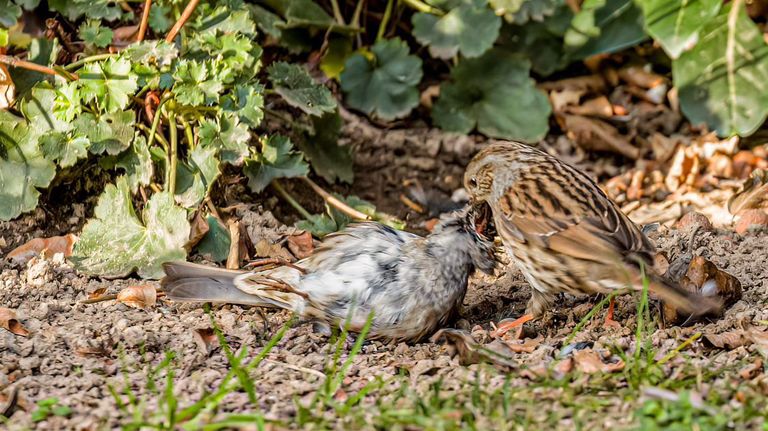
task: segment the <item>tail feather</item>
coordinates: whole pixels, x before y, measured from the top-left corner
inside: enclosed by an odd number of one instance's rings
[[[659,296],[665,303],[677,309],[695,316],[702,316],[719,313],[722,309],[723,303],[719,298],[708,296],[704,296],[695,292],[689,291],[675,284],[669,283],[656,276],[651,277],[650,291]]]
[[[186,302],[204,302],[237,304],[255,306],[284,308],[278,303],[269,299],[246,293],[237,288],[234,280],[245,272],[217,268],[185,262],[173,262],[163,264],[166,275],[161,281],[161,286],[168,297],[173,301]]]

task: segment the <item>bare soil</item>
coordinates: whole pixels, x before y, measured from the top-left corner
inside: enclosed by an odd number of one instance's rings
[[[160,299],[156,306],[143,311],[110,301],[88,305],[79,303],[100,287],[113,294],[126,286],[145,283],[138,279],[104,280],[79,275],[61,260],[34,259],[22,268],[0,265],[0,305],[13,309],[31,335],[22,338],[0,328],[0,409],[15,390],[18,404],[11,413],[8,429],[114,429],[129,420],[127,411],[119,409],[109,387],[119,391],[127,384],[138,396],[147,396],[147,410],[152,412],[154,399],[147,384],[152,369],[170,350],[176,354],[176,395],[181,406],[192,404],[205,392],[214,390],[230,368],[222,347],[196,331],[211,329],[211,319],[200,306],[174,304]],[[431,129],[380,130],[361,122],[347,122],[344,141],[356,147],[356,181],[351,188],[338,187],[375,203],[379,209],[409,220],[412,229],[420,230],[430,215],[417,214],[402,204],[400,195],[409,191],[403,180],[418,180],[425,190],[445,201],[460,187],[463,167],[485,142],[478,138],[450,135]],[[741,281],[744,296],[720,319],[687,327],[657,329],[651,339],[660,356],[667,354],[695,333],[714,334],[763,325],[768,317],[768,233],[752,231],[740,237],[726,225],[710,232],[671,229],[663,226],[651,235],[673,266],[682,266],[694,256],[701,254]],[[480,378],[488,392],[501,387],[509,377],[511,385],[524,387],[536,378],[529,373],[480,365],[460,366],[450,347],[428,342],[411,345],[368,342],[355,360],[342,386],[347,394],[355,393],[377,375],[391,382],[368,396],[363,404],[386,398],[403,384],[395,377],[402,373],[418,393],[442,379],[441,391],[460,394]],[[290,330],[254,374],[260,407],[267,417],[290,424],[297,413],[296,405],[309,399],[319,388],[331,348],[324,335],[314,333],[311,323],[301,323]],[[455,325],[470,330],[478,341],[488,340],[489,322],[521,315],[531,290],[514,268],[501,266],[494,277],[474,277],[464,304],[464,318]],[[603,394],[600,414],[591,417],[574,403],[562,402],[562,388],[541,391],[536,402],[551,405],[551,409],[527,408],[513,414],[529,415],[531,423],[545,423],[556,408],[556,428],[571,429],[575,423],[624,428],[635,425],[632,414],[641,401]],[[538,340],[531,352],[519,352],[514,358],[530,369],[551,363],[574,327],[596,302],[594,298],[562,297],[552,318],[530,325],[526,337]],[[238,306],[213,307],[212,315],[232,349],[247,347],[249,357],[256,355],[269,338],[291,317],[285,312],[256,310]],[[62,204],[53,213],[45,208],[0,226],[3,253],[33,237],[78,231],[88,210],[83,204]],[[605,329],[600,314],[573,338],[573,342],[594,342],[594,349],[617,347],[630,353],[634,348],[636,296],[619,297],[616,317],[622,327]],[[699,339],[684,351],[702,369],[729,364],[747,364],[760,357],[755,345],[726,350],[713,348]],[[766,387],[764,375],[742,379],[737,368],[693,386],[704,396],[719,386],[749,384],[751,388]],[[31,421],[36,402],[53,396],[73,411],[69,417],[52,417],[37,423]],[[290,210],[273,200],[251,210],[253,224],[278,225],[267,211],[270,207],[281,221]],[[239,391],[226,397],[220,411],[241,412],[249,405],[246,394]],[[279,234],[256,229],[257,234],[279,238]],[[740,409],[736,397],[729,408]],[[580,379],[573,385],[589,385]]]

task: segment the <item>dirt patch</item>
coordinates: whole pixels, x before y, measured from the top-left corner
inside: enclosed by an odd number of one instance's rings
[[[218,387],[230,367],[224,350],[210,337],[211,315],[234,351],[245,347],[252,358],[291,316],[287,313],[232,306],[214,307],[209,317],[200,306],[174,304],[161,300],[150,310],[135,309],[111,301],[87,305],[79,303],[100,287],[112,294],[140,280],[99,280],[78,275],[64,261],[35,259],[22,268],[0,267],[0,305],[14,309],[31,336],[18,337],[0,328],[0,393],[7,395],[18,390],[18,403],[10,418],[10,428],[73,429],[115,428],[129,419],[131,412],[119,408],[111,392],[129,387],[137,397],[146,397],[146,412],[156,411],[158,398],[149,383],[154,369],[170,351],[175,353],[176,396],[183,407]],[[400,201],[404,179],[416,180],[446,200],[461,186],[462,169],[484,141],[425,129],[380,131],[361,122],[349,122],[345,129],[345,142],[356,147],[356,182],[350,189],[339,188],[375,203],[379,209],[411,221],[416,228],[430,216],[407,209]],[[742,281],[744,298],[727,311],[723,319],[686,328],[658,329],[650,336],[658,355],[666,355],[695,333],[718,333],[759,325],[768,319],[768,233],[752,232],[742,237],[727,229],[695,234],[662,227],[651,235],[673,264],[682,265],[696,255],[704,256]],[[518,370],[508,374],[484,365],[461,366],[447,346],[430,343],[394,345],[369,341],[353,362],[341,386],[347,394],[354,394],[379,375],[385,383],[362,402],[372,405],[393,396],[407,383],[418,393],[427,393],[439,380],[441,394],[454,394],[461,400],[479,380],[488,393],[508,385],[526,388],[535,378]],[[300,323],[290,330],[253,375],[259,407],[268,418],[290,422],[298,415],[297,406],[308,402],[322,384],[332,353],[326,336],[314,333],[311,323]],[[473,277],[458,326],[471,331],[479,341],[488,338],[489,322],[522,314],[531,290],[516,270],[502,265],[494,276]],[[525,369],[553,365],[565,339],[596,302],[595,298],[577,298],[562,296],[551,318],[531,324],[527,336],[541,341],[529,352],[517,353],[515,358]],[[640,405],[618,397],[602,396],[599,415],[586,416],[576,403],[562,403],[562,388],[548,387],[537,390],[538,402],[552,402],[558,428],[566,429],[577,424],[627,426],[633,423],[632,412]],[[75,231],[81,225],[85,210],[79,205],[62,205],[61,215],[54,223],[43,209],[0,227],[6,250],[32,237]],[[601,313],[573,338],[573,342],[586,342],[595,347],[633,352],[637,298],[627,295],[618,299],[616,318],[623,326],[614,330],[602,327]],[[685,352],[700,368],[755,359],[756,347],[742,347],[731,351],[713,350],[696,341]],[[34,424],[35,403],[53,396],[73,411],[68,417],[53,416]],[[515,414],[527,415],[529,423],[544,423],[552,415],[511,396]],[[242,412],[254,409],[244,392],[234,392],[226,397],[219,411]],[[712,391],[738,377],[738,369],[704,384]],[[587,380],[574,380],[573,387],[590,388]],[[344,418],[330,417],[329,425],[339,427]],[[253,229],[262,229],[255,220]]]

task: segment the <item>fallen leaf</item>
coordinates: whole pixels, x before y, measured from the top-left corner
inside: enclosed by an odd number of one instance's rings
[[[116,301],[134,308],[146,308],[154,306],[156,304],[157,296],[157,292],[154,286],[148,285],[136,285],[134,286],[129,286],[121,290],[117,295]]]
[[[197,210],[191,223],[189,238],[187,242],[184,246],[188,253],[203,239],[210,229],[207,219],[200,210]]]
[[[704,334],[703,339],[710,347],[712,347],[731,350],[739,347],[751,344],[752,340],[748,333],[743,330],[738,331],[733,331],[714,334],[712,333],[708,334]]]
[[[647,70],[643,67],[637,66],[631,66],[620,69],[618,72],[619,77],[626,82],[633,85],[647,89],[651,89],[656,87],[665,83],[665,78]]]
[[[763,361],[758,358],[752,363],[743,368],[739,371],[739,375],[742,379],[746,380],[750,380],[756,377],[761,374],[762,374],[763,370]]]
[[[604,372],[610,373],[623,370],[625,364],[622,359],[613,356],[605,357],[596,351],[589,349],[585,349],[581,350],[573,351],[573,359],[575,367],[578,371],[589,374]]]
[[[580,99],[585,93],[585,89],[573,88],[555,89],[549,93],[550,102],[552,103],[553,112],[558,113],[565,112],[568,107],[572,105],[576,105],[579,103]]]
[[[595,117],[610,118],[614,116],[613,107],[607,97],[602,95],[595,98],[590,99],[584,102],[580,105],[568,107],[567,112],[572,114]]]
[[[61,253],[66,257],[71,256],[74,244],[79,238],[73,234],[68,234],[63,236],[58,236],[47,238],[35,238],[20,246],[11,251],[7,256],[14,264],[21,265],[25,263],[34,257],[39,256],[42,252],[45,258],[49,258],[57,253]]]
[[[294,260],[292,255],[285,248],[278,244],[275,244],[265,239],[261,239],[255,246],[256,256],[260,258],[276,258],[285,260],[290,261]]]
[[[96,356],[105,356],[103,357],[109,356],[109,352],[102,346],[93,347],[89,346],[78,347],[74,352],[79,356],[83,357]]]
[[[132,39],[139,29],[139,25],[132,25],[128,26],[123,26],[113,29],[113,44],[120,44],[119,42],[129,41],[129,39]]]
[[[0,307],[0,327],[1,327],[16,335],[27,337],[29,335],[29,331],[17,320],[16,315],[14,311],[8,308]]]
[[[228,220],[227,225],[231,240],[229,253],[226,264],[227,269],[240,269],[240,264],[243,258],[242,250],[243,246],[240,244],[244,241],[241,237],[240,232],[240,222],[235,220]]]
[[[688,291],[719,300],[727,308],[742,298],[742,287],[740,281],[734,276],[720,269],[713,263],[702,256],[695,256],[690,262],[685,274],[679,281],[679,286]],[[674,324],[680,324],[689,320],[690,315],[677,309],[670,304],[664,303],[662,310],[665,321]],[[722,312],[709,317],[722,316]]]
[[[440,94],[440,85],[433,85],[428,87],[423,91],[421,92],[420,97],[420,104],[426,108],[431,109],[433,105],[434,101]]]
[[[665,184],[670,192],[678,190],[684,184],[692,185],[699,172],[699,156],[696,150],[692,147],[680,147],[675,154],[665,179]]]
[[[674,153],[680,142],[679,139],[668,137],[655,131],[649,138],[652,150],[656,161],[660,163],[666,162]]]
[[[105,294],[108,289],[105,287],[100,287],[102,288],[98,288],[93,291],[88,293],[88,299],[93,299],[98,298]]]
[[[637,159],[640,154],[640,149],[631,145],[619,131],[611,125],[600,120],[582,116],[574,115],[562,115],[563,127],[566,131],[568,137],[585,150],[606,151],[617,153],[632,159]]]
[[[586,92],[602,93],[606,87],[606,83],[602,76],[596,74],[588,75],[541,83],[537,87],[543,90],[548,91],[558,90],[559,91],[566,89],[579,90]]]
[[[540,336],[536,338],[527,338],[523,340],[498,340],[491,342],[488,346],[493,345],[497,341],[505,344],[512,352],[519,353],[530,353],[534,351],[543,341],[543,337]]]
[[[753,171],[749,179],[745,180],[740,190],[735,193],[728,201],[728,209],[730,213],[735,215],[748,209],[764,209],[768,208],[768,170],[759,169]]]
[[[287,241],[287,245],[290,252],[298,259],[303,259],[311,255],[314,249],[314,245],[311,233],[307,231],[303,232],[304,233],[288,236]]]
[[[211,352],[215,348],[219,346],[219,340],[213,328],[199,328],[193,330],[193,337],[199,349],[202,353],[207,354]]]
[[[467,331],[456,329],[441,329],[430,338],[433,343],[445,338],[447,343],[455,348],[462,365],[468,365],[483,362],[490,362],[495,364],[512,368],[519,366],[513,356],[514,352],[507,343],[497,340],[485,345],[478,344]]]
[[[7,68],[4,64],[0,64],[0,110],[4,110],[10,107],[13,103],[15,99],[15,86],[12,80],[9,72]]]

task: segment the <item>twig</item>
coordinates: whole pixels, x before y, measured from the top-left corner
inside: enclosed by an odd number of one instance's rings
[[[305,219],[310,220],[313,216],[291,196],[282,186],[277,180],[273,180],[270,184],[281,196]]]
[[[151,7],[152,0],[145,0],[144,7],[140,24],[139,30],[137,36],[137,41],[139,42],[143,41],[147,30],[148,25],[148,21]]]
[[[228,220],[228,228],[230,236],[230,248],[226,264],[226,269],[239,269],[240,265],[240,235],[239,222],[234,220]]]
[[[199,0],[190,0],[179,19],[174,25],[167,35],[165,39],[167,43],[172,43],[178,33],[191,16],[194,10],[199,2]]]
[[[303,180],[312,188],[314,192],[321,196],[328,204],[336,208],[343,213],[352,218],[358,220],[370,220],[371,217],[351,207],[335,197],[323,189],[313,181],[307,177],[302,177]]]
[[[18,59],[8,55],[0,55],[0,63],[13,67],[26,69],[50,75],[58,75],[68,80],[72,79],[76,80],[80,78],[75,74],[66,74],[55,70],[51,68],[27,61]]]
[[[322,379],[326,379],[326,375],[319,371],[312,369],[295,365],[290,364],[265,358],[261,362],[269,363],[280,366],[297,371],[307,373],[318,377]]]

